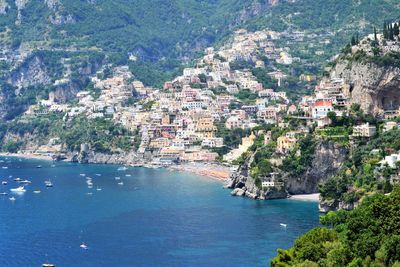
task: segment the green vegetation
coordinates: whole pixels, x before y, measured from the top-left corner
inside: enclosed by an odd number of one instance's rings
[[[320,192],[322,197],[326,199],[334,199],[343,201],[346,203],[353,203],[369,192],[378,192],[387,193],[392,190],[390,178],[397,170],[389,167],[381,167],[379,161],[386,156],[399,150],[400,148],[400,131],[395,129],[379,135],[367,142],[361,140],[345,163],[341,171],[335,176],[328,179],[324,184],[320,186]]]
[[[378,194],[364,199],[360,206],[351,212],[341,211],[335,213],[331,212],[321,218],[321,223],[334,228],[331,229],[323,228],[316,228],[297,239],[293,247],[287,250],[279,249],[278,254],[271,262],[271,266],[275,267],[296,266],[347,266],[351,267],[362,266],[400,266],[400,188],[398,185],[389,196]]]
[[[290,174],[291,177],[296,177],[303,174],[311,165],[312,161],[314,157],[316,142],[312,135],[308,135],[305,137],[300,139],[296,148],[292,151],[290,153],[283,161],[282,170]]]

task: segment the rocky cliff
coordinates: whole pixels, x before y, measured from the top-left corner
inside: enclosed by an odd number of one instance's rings
[[[331,77],[342,78],[349,86],[348,92],[345,92],[351,103],[355,103],[360,104],[362,109],[366,112],[376,115],[383,115],[384,111],[397,110],[400,106],[400,68],[395,67],[379,66],[377,64],[359,61],[339,60],[331,72]]]
[[[348,153],[348,149],[331,141],[319,140],[316,145],[315,152],[311,165],[303,175],[298,177],[285,177],[286,182],[285,184],[287,189],[290,194],[309,194],[318,192],[318,184],[326,181],[327,178],[336,174],[344,162]]]
[[[254,158],[254,154],[231,175],[231,179],[227,187],[233,189],[231,195],[241,196],[245,196],[256,199],[264,199],[285,198],[290,195],[301,194],[309,194],[318,192],[318,184],[325,181],[329,177],[335,174],[341,167],[345,160],[348,153],[348,149],[331,141],[319,140],[316,145],[315,152],[311,165],[304,174],[298,177],[291,177],[286,173],[282,173],[283,179],[285,183],[284,187],[270,188],[261,188],[256,185],[255,179],[250,176],[250,167]]]

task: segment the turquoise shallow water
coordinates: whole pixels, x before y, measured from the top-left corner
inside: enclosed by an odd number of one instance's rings
[[[7,192],[18,185],[12,179],[18,177],[32,181],[23,195],[16,195],[16,201],[9,200],[10,196],[0,196],[0,266],[41,266],[45,261],[61,266],[264,266],[268,266],[269,261],[276,253],[276,249],[290,247],[297,236],[318,225],[318,210],[317,203],[286,200],[260,201],[231,197],[228,190],[222,188],[221,183],[209,179],[188,174],[171,172],[160,169],[130,168],[125,171],[118,171],[118,166],[108,165],[83,165],[68,163],[55,163],[49,162],[10,158],[6,160],[3,157],[4,162],[0,162],[0,172],[0,179],[9,181],[7,186],[0,185],[0,192]],[[93,188],[89,190],[82,172],[93,179]],[[54,185],[54,188],[45,188],[44,181],[50,178]],[[80,248],[82,241],[90,247],[87,251]],[[119,186],[116,176],[120,177],[124,184]],[[33,189],[41,189],[41,194],[34,194]],[[280,222],[288,225],[286,229],[281,227]],[[40,163],[44,168],[35,168]],[[97,191],[97,186],[103,190]]]

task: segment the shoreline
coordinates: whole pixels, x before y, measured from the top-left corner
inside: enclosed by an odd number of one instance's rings
[[[230,178],[230,171],[229,167],[214,163],[207,163],[209,164],[201,163],[184,163],[184,164],[168,166],[166,169],[173,171],[180,172],[185,172],[196,175],[208,178],[222,183],[226,183]]]
[[[0,152],[0,157],[13,157],[27,159],[32,159],[49,161],[53,161],[53,159],[51,156],[47,155],[31,153],[22,153],[24,154],[18,153],[14,153]]]
[[[179,172],[185,172],[196,175],[204,177],[218,181],[222,183],[226,183],[229,179],[230,175],[229,167],[214,163],[208,163],[210,164],[202,163],[185,163],[178,165],[173,165],[164,167],[160,167],[166,170],[174,171]],[[11,157],[36,160],[54,161],[50,155],[46,155],[34,153],[16,153],[0,152],[0,157]],[[128,167],[133,167],[154,168],[150,165],[142,164],[138,165],[130,164],[116,164]],[[99,163],[93,162],[88,164],[101,164]],[[68,160],[61,160],[67,162],[73,162]]]
[[[291,195],[288,199],[292,200],[301,201],[319,202],[320,193],[315,193],[313,194],[307,194]]]

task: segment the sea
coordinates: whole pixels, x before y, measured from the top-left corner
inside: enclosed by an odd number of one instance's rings
[[[221,182],[187,173],[169,171],[165,169],[151,169],[135,167],[125,169],[115,165],[82,164],[10,158],[0,158],[0,181],[7,181],[7,185],[0,185],[0,192],[10,193],[0,197],[0,266],[41,266],[45,263],[51,263],[57,266],[268,266],[278,248],[290,248],[297,237],[319,224],[318,204],[314,202],[283,200],[260,201],[230,196],[230,191],[224,188]],[[11,193],[9,189],[19,187],[14,178],[28,179],[32,183],[25,185],[26,193]],[[45,187],[45,181],[51,182],[52,187]]]

